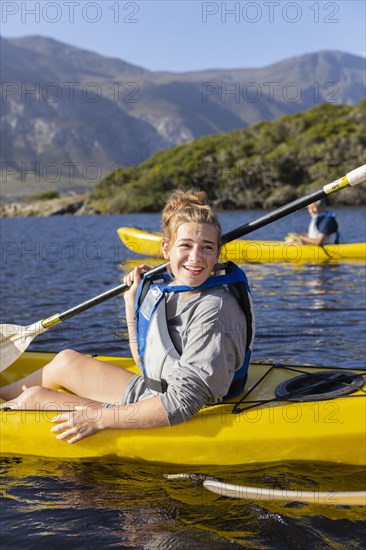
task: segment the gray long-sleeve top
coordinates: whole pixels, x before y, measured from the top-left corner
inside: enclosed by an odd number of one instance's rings
[[[167,412],[170,426],[189,420],[205,405],[217,403],[227,394],[235,372],[243,365],[245,353],[247,329],[245,316],[235,297],[224,287],[209,288],[187,298],[182,294],[170,294],[167,299],[167,320],[170,334],[175,347],[181,356],[167,377],[168,387],[166,393],[160,395],[161,402]]]

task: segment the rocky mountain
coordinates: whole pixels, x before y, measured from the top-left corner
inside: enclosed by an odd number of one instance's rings
[[[187,143],[198,137],[241,129],[263,120],[272,120],[282,115],[305,111],[322,102],[353,104],[364,96],[364,58],[333,51],[324,51],[289,59],[260,69],[215,69],[187,73],[154,72],[129,64],[119,59],[112,59],[47,38],[33,36],[13,39],[1,39],[2,70],[1,75],[2,108],[1,119],[2,146],[1,151],[3,198],[26,194],[36,184],[51,188],[90,188],[104,176],[118,168],[135,167],[155,153],[174,145]]]

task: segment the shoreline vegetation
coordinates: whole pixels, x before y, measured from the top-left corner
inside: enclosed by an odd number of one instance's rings
[[[248,128],[234,131],[227,134],[216,134],[197,139],[187,144],[173,147],[159,152],[136,167],[114,171],[98,182],[90,193],[59,196],[57,191],[49,190],[21,201],[5,203],[0,208],[0,217],[106,214],[115,214],[139,212],[159,212],[169,193],[177,187],[195,187],[206,191],[209,199],[218,210],[251,209],[255,208],[272,209],[317,189],[363,164],[366,141],[364,126],[366,118],[366,99],[353,106],[325,103],[302,113],[283,116],[273,121],[260,122]],[[352,189],[346,189],[331,200],[332,205],[353,205],[358,206],[366,204],[365,185]]]

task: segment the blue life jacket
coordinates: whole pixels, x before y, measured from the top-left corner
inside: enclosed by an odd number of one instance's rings
[[[168,329],[166,317],[165,294],[200,290],[225,285],[229,291],[237,300],[245,315],[247,327],[246,349],[243,365],[235,374],[226,398],[238,395],[242,392],[246,380],[254,338],[255,324],[251,297],[248,282],[244,271],[231,261],[219,267],[224,274],[211,276],[201,285],[197,287],[178,285],[174,286],[167,283],[172,281],[172,276],[168,273],[156,276],[145,275],[137,293],[135,305],[135,322],[139,355],[141,359],[141,369],[148,387],[156,393],[164,393],[168,387],[164,375],[175,362],[179,361],[180,357],[172,342]],[[154,349],[149,356],[149,347]]]
[[[308,236],[312,238],[316,238],[319,233],[323,233],[327,236],[322,244],[339,244],[339,237],[338,224],[336,220],[335,214],[330,212],[321,212],[311,221],[309,225]]]

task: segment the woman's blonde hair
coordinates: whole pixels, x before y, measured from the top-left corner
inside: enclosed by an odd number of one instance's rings
[[[221,247],[221,226],[218,218],[211,207],[207,202],[207,197],[205,192],[193,189],[186,190],[178,189],[171,194],[162,212],[162,219],[163,239],[169,249],[176,238],[178,228],[181,224],[190,222],[211,224],[217,229],[218,237],[218,251]]]

